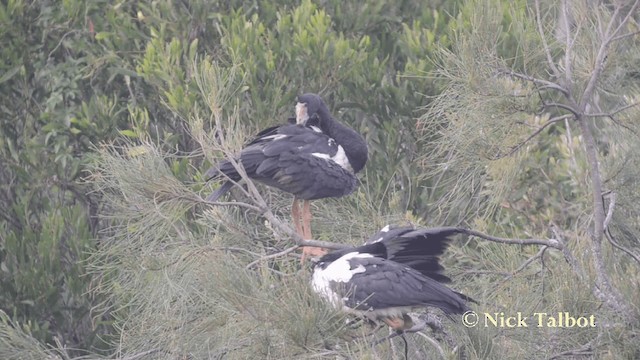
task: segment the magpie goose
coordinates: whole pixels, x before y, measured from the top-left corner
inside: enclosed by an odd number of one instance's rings
[[[335,307],[372,321],[383,321],[397,331],[409,331],[413,326],[411,318],[407,313],[425,307],[435,307],[441,309],[446,315],[461,314],[469,310],[465,302],[474,300],[465,295],[452,290],[443,284],[451,280],[442,274],[443,268],[439,262],[439,257],[447,248],[451,236],[460,233],[462,229],[449,227],[426,229],[415,229],[411,227],[394,227],[387,226],[370,238],[365,245],[331,252],[320,258],[315,264],[312,279],[312,286],[315,292]]]
[[[368,152],[365,140],[359,133],[334,119],[321,97],[316,94],[308,93],[298,97],[295,109],[295,123],[271,127],[260,132],[241,151],[238,158],[249,178],[289,193],[293,194],[292,215],[296,230],[304,239],[312,239],[310,224],[311,220],[310,200],[348,195],[356,189],[358,182],[355,174],[363,168],[367,160]],[[223,185],[207,198],[208,201],[215,201],[229,190],[241,177],[233,165],[228,161],[222,161],[207,171],[205,175],[207,179],[226,179]],[[320,256],[326,253],[322,248],[305,248],[302,255]],[[303,200],[301,209],[299,200]]]

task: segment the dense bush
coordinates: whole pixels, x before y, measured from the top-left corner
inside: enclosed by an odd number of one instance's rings
[[[100,318],[92,318],[91,308],[102,300],[86,296],[93,277],[86,275],[83,262],[110,223],[97,217],[103,202],[83,180],[85,166],[93,161],[94,146],[122,135],[135,139],[141,132],[168,148],[184,152],[195,150],[181,116],[196,105],[196,88],[191,72],[192,62],[206,54],[226,64],[238,59],[243,80],[241,113],[251,130],[284,120],[291,112],[290,103],[300,91],[320,91],[338,116],[367,134],[373,152],[369,182],[376,195],[400,193],[401,207],[407,208],[418,192],[411,174],[415,144],[414,110],[425,103],[425,96],[436,89],[430,80],[405,77],[426,74],[431,66],[426,56],[446,27],[445,10],[410,0],[391,5],[383,1],[370,1],[362,6],[333,1],[320,7],[308,1],[263,3],[194,1],[188,2],[97,2],[67,1],[60,3],[17,0],[0,5],[2,111],[0,131],[1,228],[0,245],[0,308],[17,321],[28,323],[35,337],[51,342],[54,335],[72,347],[90,348],[99,344],[96,334],[111,331]],[[186,181],[194,176],[184,162],[174,170]]]
[[[210,208],[198,200],[213,187],[203,184],[202,171],[260,129],[291,117],[295,96],[306,91],[321,93],[334,115],[365,135],[371,153],[358,192],[347,198],[314,203],[314,233],[319,239],[356,244],[386,222],[410,221],[431,225],[466,225],[500,235],[515,237],[565,237],[585,274],[578,276],[557,251],[474,241],[453,248],[446,262],[457,270],[456,287],[481,301],[483,308],[592,312],[601,311],[588,282],[593,271],[589,246],[592,224],[590,170],[577,122],[558,121],[510,156],[502,156],[553,116],[563,116],[562,107],[550,108],[546,104],[565,101],[523,80],[504,75],[504,69],[545,77],[547,56],[564,56],[558,15],[564,8],[543,0],[544,29],[536,28],[534,6],[525,1],[364,1],[146,1],[10,1],[0,4],[0,331],[0,357],[35,358],[53,354],[74,355],[89,351],[105,355],[165,357],[303,357],[312,354],[389,357],[394,347],[371,350],[366,341],[345,342],[341,317],[308,292],[307,273],[288,257],[255,264],[257,255],[278,252],[289,242],[272,220],[288,221],[289,197],[260,187],[275,217],[238,208]],[[600,346],[611,356],[638,356],[632,327],[605,329],[596,334],[583,331],[532,333],[523,329],[506,334],[495,329],[452,329],[453,336],[465,344],[463,352],[473,358],[527,358],[533,353],[553,354]],[[634,137],[633,111],[591,121],[608,189],[620,196],[607,231],[636,257],[637,212]],[[631,35],[611,58],[595,106],[611,109],[633,103],[637,58]],[[628,300],[639,294],[624,279],[637,283],[638,271],[630,257],[607,248],[605,254],[615,285]],[[589,76],[595,53],[591,42],[598,32],[575,34],[580,51],[575,60],[579,76]],[[413,340],[418,356],[433,352],[429,341]],[[578,3],[569,6],[575,14],[590,15],[588,9]],[[592,24],[612,16],[604,4]],[[547,33],[551,51],[545,53],[538,32]],[[455,346],[448,342],[443,349],[453,354]],[[580,79],[574,92],[588,82]],[[237,192],[235,200],[250,201]]]

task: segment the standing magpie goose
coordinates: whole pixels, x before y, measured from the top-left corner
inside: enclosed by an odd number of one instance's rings
[[[365,166],[368,155],[366,142],[360,134],[333,118],[323,100],[316,94],[308,93],[298,97],[295,109],[296,118],[295,123],[271,127],[260,132],[241,151],[237,158],[244,168],[249,178],[294,195],[292,207],[292,215],[296,230],[303,239],[312,239],[310,224],[311,220],[310,200],[348,195],[356,189],[358,182],[355,174]],[[207,171],[205,175],[207,181],[213,179],[226,179],[222,186],[207,198],[208,201],[215,201],[227,192],[241,177],[233,165],[228,161],[222,161]],[[325,254],[325,250],[320,248],[303,248],[303,255],[318,256]]]
[[[411,227],[394,227],[387,226],[374,235],[362,246],[334,251],[323,256],[315,263],[312,279],[312,286],[315,292],[337,308],[375,322],[383,321],[392,328],[399,331],[411,331],[413,326],[412,319],[407,313],[425,307],[435,307],[441,309],[446,315],[461,314],[469,310],[465,302],[474,300],[463,294],[452,290],[443,284],[451,280],[443,274],[443,268],[439,262],[439,257],[446,250],[451,236],[462,232],[460,228],[447,227],[427,229],[415,229]]]

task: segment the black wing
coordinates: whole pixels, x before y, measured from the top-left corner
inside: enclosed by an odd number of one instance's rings
[[[354,175],[334,160],[340,149],[339,144],[316,128],[298,125],[284,125],[263,130],[242,150],[239,159],[247,174],[251,178],[295,195],[301,198],[310,200],[319,198],[343,196],[353,191],[358,184]],[[240,175],[229,161],[223,161],[205,173],[208,178],[220,178],[224,175],[234,181],[240,180]],[[215,193],[215,200],[232,186],[223,187],[224,191]],[[208,198],[212,200],[213,195]]]
[[[423,275],[419,272],[395,262],[380,258],[372,257],[370,258],[354,258],[349,260],[352,270],[361,267],[364,271],[355,273],[347,284],[341,284],[347,285],[345,305],[358,310],[380,310],[397,307],[433,306],[439,308],[449,315],[463,313],[468,310],[465,300],[456,293],[444,285],[430,278]]]
[[[388,259],[412,268],[433,279],[447,284],[452,280],[443,274],[444,269],[439,261],[439,256],[443,254],[449,244],[451,236],[462,232],[460,228],[447,227],[424,229],[418,229],[408,226],[403,227],[387,226],[369,238],[366,245],[346,250],[342,250],[342,254],[353,251],[361,253],[368,253],[381,258]],[[342,256],[336,253],[335,258]]]

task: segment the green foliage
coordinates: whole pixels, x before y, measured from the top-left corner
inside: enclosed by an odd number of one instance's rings
[[[508,236],[548,236],[549,223],[563,230],[581,267],[590,275],[588,239],[590,192],[583,140],[572,121],[558,121],[511,155],[511,150],[557,113],[538,114],[542,103],[562,99],[540,96],[538,88],[495,69],[545,75],[547,58],[529,1],[364,1],[185,1],[121,2],[68,0],[58,3],[16,0],[0,4],[0,294],[0,358],[74,357],[81,351],[50,351],[41,344],[129,356],[219,358],[280,358],[318,355],[351,358],[390,358],[393,347],[373,349],[344,326],[343,318],[310,293],[307,269],[298,271],[294,256],[245,265],[292,244],[264,215],[242,207],[211,208],[202,204],[199,194],[212,191],[200,178],[209,164],[236,151],[256,130],[285,121],[292,113],[293,97],[302,92],[319,92],[335,116],[365,134],[371,154],[358,191],[348,198],[315,202],[313,229],[317,239],[356,244],[387,223],[471,224],[474,228]],[[463,247],[454,247],[446,261],[453,269],[468,269],[455,276],[456,288],[482,301],[481,309],[555,310],[597,312],[591,293],[552,250],[513,277],[506,276],[539,251],[471,241]],[[638,231],[636,110],[593,122],[608,188],[619,195],[609,230],[621,245],[634,249]],[[602,335],[577,331],[566,333],[522,331],[510,332],[452,329],[470,358],[522,358],[536,352],[548,356],[592,342],[596,347],[604,342]],[[628,104],[637,98],[637,40],[631,37],[617,43],[600,83],[598,106]],[[638,271],[633,260],[616,252],[607,254],[615,282],[627,298],[638,298]],[[637,357],[633,331],[611,330],[601,333],[611,339],[604,355]],[[561,9],[544,1],[541,16],[552,57],[561,57],[563,40],[553,25]],[[585,32],[576,37],[575,74],[589,75],[594,58],[592,33]],[[291,197],[264,187],[259,188],[275,218],[287,223]],[[419,354],[432,354],[432,344],[417,336],[409,341]],[[570,2],[572,9],[588,15],[586,4]],[[233,200],[251,202],[251,198],[234,189]],[[593,23],[609,20],[611,13],[603,9]],[[450,344],[442,347],[447,355],[454,356]],[[583,80],[576,85],[579,94],[587,84]]]
[[[577,18],[593,19],[572,24],[573,49],[568,51],[561,32],[560,11],[553,2],[541,2],[540,18],[547,20],[537,27],[535,8],[496,1],[482,2],[469,1],[461,10],[460,16],[452,23],[454,42],[450,49],[442,49],[438,54],[438,75],[445,85],[420,121],[425,131],[424,137],[433,140],[435,150],[422,158],[426,177],[438,179],[431,195],[435,210],[432,214],[440,222],[462,222],[490,233],[510,237],[557,238],[567,243],[566,252],[576,255],[572,266],[570,256],[546,249],[514,248],[472,241],[453,255],[473,278],[469,294],[484,292],[489,313],[497,306],[506,312],[567,311],[596,315],[602,325],[591,331],[567,330],[560,336],[558,331],[511,331],[492,340],[470,337],[479,357],[490,345],[492,353],[521,357],[534,352],[549,357],[574,349],[595,348],[594,356],[625,357],[637,355],[638,347],[630,340],[634,335],[624,336],[612,323],[637,316],[637,297],[638,257],[635,244],[629,237],[637,223],[637,209],[628,202],[636,198],[634,184],[637,153],[630,144],[637,143],[637,124],[628,122],[639,111],[633,107],[639,89],[621,81],[617,87],[608,80],[628,71],[616,66],[640,55],[635,51],[628,51],[638,39],[630,39],[627,44],[612,43],[621,53],[611,52],[589,103],[576,114],[566,110],[567,98],[580,98],[594,72],[595,53],[603,38],[597,27],[604,24],[597,19],[611,19],[612,12],[603,6],[595,12],[582,3],[572,3],[567,9]],[[604,182],[605,210],[613,214],[605,239],[616,238],[625,244],[619,247],[611,239],[603,245],[604,270],[598,270],[593,232],[594,213],[592,172],[596,171],[587,160],[584,133],[576,118],[584,112],[589,129],[595,134],[598,160]],[[632,309],[623,315],[602,304],[593,287],[605,271]],[[568,96],[552,88],[556,81],[568,90]],[[561,74],[553,77],[549,57]],[[505,20],[509,21],[509,32],[505,33]],[[617,339],[606,345],[603,338]],[[611,112],[611,116],[590,115]],[[615,199],[623,201],[622,211]],[[546,43],[539,37],[542,30]],[[633,325],[626,330],[635,333]],[[569,61],[563,56],[570,51]]]

